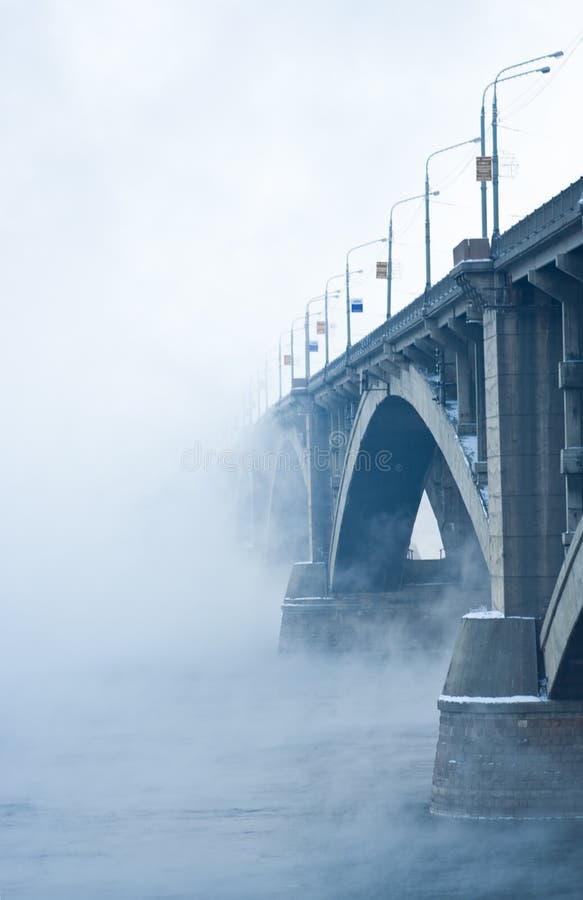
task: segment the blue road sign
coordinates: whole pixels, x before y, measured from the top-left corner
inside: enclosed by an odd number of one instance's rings
[[[351,301],[351,311],[354,313],[363,313],[363,299],[355,299]]]

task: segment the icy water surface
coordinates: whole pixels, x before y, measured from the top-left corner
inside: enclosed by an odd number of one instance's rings
[[[443,679],[444,660],[370,661],[281,659],[269,655],[202,667],[167,664],[53,675],[20,689],[17,683],[3,696],[1,749],[0,892],[2,899],[89,900],[224,900],[427,898],[581,897],[583,824],[449,821],[430,817],[427,808],[437,724],[435,701]]]

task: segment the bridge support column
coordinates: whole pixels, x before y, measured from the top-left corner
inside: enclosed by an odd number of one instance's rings
[[[546,700],[541,694],[536,620],[532,618],[508,618],[493,614],[467,614],[462,621],[443,693],[439,700],[440,726],[433,778],[431,812],[441,815],[479,817],[568,817],[583,815],[583,770],[579,761],[583,752],[583,702]]]
[[[533,816],[579,814],[583,811],[583,777],[566,761],[574,746],[583,748],[583,703],[578,708],[541,699],[537,625],[548,603],[562,560],[561,535],[564,511],[563,487],[559,467],[563,413],[556,373],[561,354],[561,308],[538,290],[528,287],[515,297],[516,305],[483,310],[489,499],[490,567],[494,613],[465,617],[453,652],[451,665],[440,702],[440,733],[433,779],[432,811],[439,814],[479,816]],[[559,774],[555,769],[555,752],[561,753]],[[556,748],[556,736],[564,737],[564,749]]]
[[[279,650],[283,653],[320,649],[327,646],[334,638],[336,627],[333,602],[327,598],[327,578],[326,565],[322,563],[298,562],[293,565],[290,575],[282,608],[282,618],[280,631]]]
[[[324,562],[327,556],[330,539],[332,513],[331,458],[329,415],[325,410],[314,405],[306,415],[306,434],[308,470],[307,475],[308,499],[309,547],[312,562]]]
[[[474,344],[474,356],[475,388],[476,394],[475,398],[476,414],[477,442],[477,462],[486,462],[488,455],[488,450],[486,396],[485,363],[484,346],[480,326],[473,326],[480,331],[480,333]]]
[[[565,447],[561,455],[561,469],[565,477],[566,503],[566,528],[562,539],[566,548],[570,545],[572,537],[583,514],[583,342],[582,338],[583,312],[581,306],[582,298],[579,302],[568,300],[562,302],[564,359],[559,368],[559,384],[563,391],[564,401],[564,421]]]
[[[470,698],[452,701],[445,697],[439,701],[440,729],[432,789],[431,812],[440,815],[488,818],[579,818],[583,813],[583,778],[580,760],[583,753],[583,703],[563,701],[482,701]]]
[[[327,555],[330,539],[332,509],[331,418],[327,410],[312,403],[305,413],[308,519],[309,561],[297,562],[292,567],[282,611],[279,647],[284,652],[326,647],[335,642],[337,628],[337,617],[333,601],[328,597],[327,584]]]
[[[459,435],[467,435],[476,434],[476,425],[475,380],[470,361],[468,341],[459,336],[453,329],[453,321],[444,328],[429,325],[431,338],[450,353],[454,362],[457,409],[457,430]]]
[[[452,319],[450,322],[450,326],[457,336],[466,343],[468,364],[471,370],[471,385],[475,395],[469,400],[469,407],[472,412],[472,420],[475,424],[474,432],[477,436],[477,462],[484,464],[487,458],[487,441],[484,356],[484,334],[482,325],[477,322],[465,323]],[[463,419],[459,418],[460,424]]]
[[[490,540],[490,561],[493,605],[508,616],[542,616],[544,612],[562,561],[561,538],[564,502],[559,466],[563,412],[556,374],[561,354],[560,306],[533,288],[517,295],[517,304],[511,308],[484,310],[484,343],[486,358],[486,379]]]
[[[457,388],[458,422],[457,430],[459,435],[470,435],[476,433],[475,399],[473,395],[474,382],[468,356],[468,350],[466,346],[456,352],[456,382]]]
[[[565,475],[566,489],[566,529],[563,535],[563,543],[567,549],[583,513],[583,289],[583,264],[580,257],[568,254],[560,254],[555,258],[555,267],[544,271],[530,271],[528,277],[530,282],[542,291],[562,304],[562,332],[563,360],[559,367],[559,386],[563,390],[565,446],[561,454],[561,471]]]

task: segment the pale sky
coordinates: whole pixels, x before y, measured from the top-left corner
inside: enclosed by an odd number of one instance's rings
[[[80,530],[81,509],[89,519],[113,520],[127,504],[141,502],[177,473],[181,451],[195,439],[227,434],[246,402],[248,383],[268,357],[274,364],[278,336],[331,275],[342,271],[347,248],[386,234],[389,207],[400,198],[423,191],[424,159],[434,150],[478,134],[481,92],[501,67],[563,48],[567,57],[553,64],[553,75],[522,78],[500,89],[501,153],[508,162],[500,189],[503,229],[581,176],[583,53],[583,14],[577,0],[410,2],[197,2],[190,0],[0,0],[0,227],[2,236],[0,362],[2,381],[4,546],[24,557],[50,533],[56,545]],[[432,211],[434,280],[449,271],[453,245],[480,232],[479,192],[469,148],[443,157],[432,169],[432,187],[443,191]],[[423,216],[414,203],[395,218],[395,310],[421,292],[424,283]],[[353,257],[367,271],[353,291],[364,297],[366,312],[354,325],[355,338],[383,318],[385,285],[373,278],[376,248]]]
[[[159,363],[166,378],[178,366],[190,378],[202,359],[215,368],[222,387],[230,389],[234,362],[253,372],[309,298],[320,293],[327,277],[342,270],[347,247],[385,235],[390,204],[422,190],[424,163],[429,152],[478,134],[481,91],[502,66],[559,49],[568,52],[583,33],[583,17],[577,2],[524,2],[309,3],[225,2],[206,4],[185,0],[11,2],[0,2],[3,133],[2,158],[3,300],[8,303],[8,323],[31,316],[27,346],[41,330],[81,351],[76,329],[107,341],[113,382],[119,385],[115,365],[149,358],[148,370]],[[505,228],[581,174],[580,86],[583,81],[582,47],[568,59],[553,63],[553,75],[524,78],[500,88],[501,156],[508,161],[501,187],[501,224]],[[434,281],[450,269],[452,248],[461,238],[479,234],[479,194],[469,147],[443,156],[432,165],[432,187],[442,189],[432,211]],[[399,209],[395,219],[395,309],[417,296],[424,285],[423,218],[418,204]],[[372,277],[373,262],[387,253],[384,247],[354,255],[354,265],[367,270],[354,291],[365,298],[365,315],[354,324],[358,336],[383,316],[385,287]]]

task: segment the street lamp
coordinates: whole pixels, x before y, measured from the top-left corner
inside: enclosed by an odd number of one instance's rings
[[[283,399],[282,398],[282,383],[283,379],[282,366],[282,339],[290,333],[286,331],[280,334],[278,344],[278,371],[279,393],[279,400]]]
[[[493,93],[492,114],[492,143],[493,211],[493,228],[492,241],[494,242],[499,236],[499,167],[497,133],[497,85],[499,81],[508,80],[499,78],[504,72],[546,59],[557,58],[563,56],[563,51],[556,51],[556,52],[523,61],[503,68],[498,74],[494,80],[493,85],[494,89]],[[549,67],[545,67],[539,71],[546,73],[549,71]]]
[[[257,418],[259,419],[261,416],[261,380],[259,370],[257,372]]]
[[[340,278],[345,278],[345,272],[343,272],[332,276],[327,280],[326,284],[324,298],[325,296],[325,365],[328,366],[329,362],[329,324],[328,305],[329,293],[328,288],[331,281]],[[364,271],[361,269],[350,271],[350,275],[356,274],[360,274]]]
[[[485,109],[485,99],[488,90],[495,85],[496,81],[491,81],[485,88],[483,92],[480,116],[480,152],[482,157],[486,157]],[[487,224],[487,180],[481,179],[481,210],[482,232],[482,238],[487,239],[488,235]],[[524,72],[520,72],[516,74],[497,79],[497,83],[515,79],[527,75],[537,73],[546,74],[550,72],[550,67],[546,66],[540,68],[530,69]]]
[[[340,295],[340,290],[328,294],[328,284],[327,282],[325,293],[310,299],[306,305],[304,330],[305,328],[305,365],[306,379],[310,378],[310,351],[309,328],[309,310],[311,305],[316,302],[325,300],[325,330],[326,346],[328,342],[328,311],[327,306],[329,297],[336,297]]]
[[[348,351],[351,346],[351,322],[350,315],[351,311],[350,304],[350,289],[349,284],[350,280],[349,261],[350,254],[356,250],[379,243],[387,243],[387,238],[383,237],[354,246],[347,251],[346,258],[345,276],[346,280],[346,309],[347,331],[347,341],[346,350]]]
[[[290,330],[290,335],[291,377],[291,388],[293,389],[294,374],[295,370],[294,355],[294,330],[297,323],[303,320],[304,316],[300,316],[295,318],[292,322]]]
[[[249,417],[249,424],[252,425],[254,420],[253,419],[254,406],[253,389],[253,378],[249,376],[248,391]]]
[[[269,409],[269,363],[268,356],[266,353],[265,362],[265,410]]]
[[[473,143],[479,142],[481,138],[477,137],[469,139],[441,149],[430,154],[426,161],[425,172],[425,238],[426,260],[426,280],[425,291],[428,291],[431,287],[430,237],[429,198],[430,197],[429,182],[429,161],[436,156],[451,150]]]
[[[393,213],[395,208],[400,205],[416,200],[424,198],[424,193],[399,200],[391,207],[389,219],[388,242],[388,255],[387,278],[387,312],[386,316],[387,320],[391,317],[391,302],[392,280],[392,254],[393,232]],[[430,193],[430,196],[437,196],[440,192],[437,190]]]

